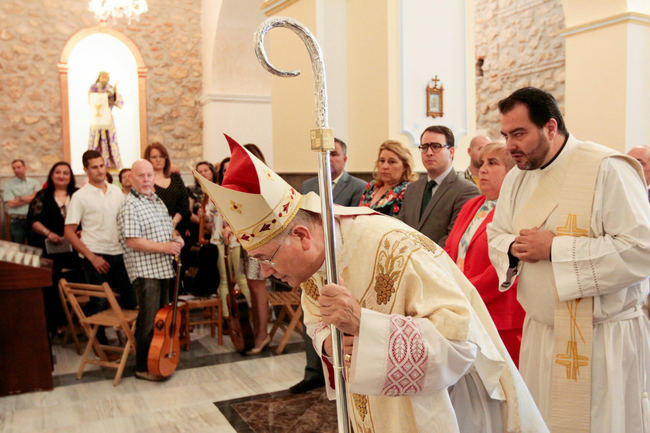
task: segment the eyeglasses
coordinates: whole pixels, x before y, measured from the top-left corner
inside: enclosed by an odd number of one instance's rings
[[[435,143],[423,143],[419,146],[417,147],[423,152],[421,153],[426,153],[430,148],[435,153],[439,152],[441,149],[446,148],[448,149],[452,147],[446,144],[442,144],[433,142]]]
[[[255,258],[255,259],[260,265],[264,265],[270,267],[275,267],[275,264],[273,260],[275,256],[283,244],[284,243],[280,243],[280,244],[273,254],[267,259],[265,259]]]

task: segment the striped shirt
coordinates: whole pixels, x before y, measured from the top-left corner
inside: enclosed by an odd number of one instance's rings
[[[170,216],[165,205],[154,192],[150,197],[137,193],[133,188],[120,207],[117,217],[117,221],[121,243],[124,250],[124,261],[130,280],[133,281],[137,278],[166,279],[174,277],[174,270],[172,262],[172,256],[167,254],[138,251],[127,247],[126,238],[142,238],[161,243],[170,242],[173,230]]]

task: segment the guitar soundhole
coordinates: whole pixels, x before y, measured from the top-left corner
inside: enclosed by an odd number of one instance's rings
[[[163,329],[165,325],[165,321],[163,320],[157,320],[155,324],[156,329],[160,331],[161,330]]]

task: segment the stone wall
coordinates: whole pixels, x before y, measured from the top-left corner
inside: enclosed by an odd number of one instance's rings
[[[499,100],[507,96],[516,89],[527,86],[539,87],[554,95],[563,111],[565,82],[565,49],[564,40],[560,33],[564,28],[564,13],[560,0],[476,0],[476,21],[475,34],[477,59],[483,58],[483,66],[477,65],[476,83],[477,105],[477,129],[486,131],[493,140],[500,137],[500,117],[497,106]]]
[[[1,0],[0,5],[0,176],[12,173],[9,163],[14,158],[25,158],[31,173],[46,173],[54,162],[63,158],[60,92],[57,64],[62,50],[69,38],[78,31],[97,24],[93,14],[88,12],[88,0]],[[147,79],[148,141],[160,141],[169,149],[173,162],[181,167],[198,160],[202,154],[201,135],[202,121],[199,100],[201,95],[200,18],[200,0],[149,0],[149,11],[137,21],[128,24],[124,19],[110,26],[129,37],[140,50],[148,70]]]

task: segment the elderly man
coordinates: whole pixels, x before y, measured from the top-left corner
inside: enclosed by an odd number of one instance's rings
[[[640,146],[630,149],[627,153],[628,155],[636,159],[642,166],[645,180],[648,187],[648,197],[650,201],[650,147],[646,146]]]
[[[509,288],[514,275],[518,274],[518,300],[526,312],[519,364],[523,376],[552,432],[584,432],[599,433],[645,431],[650,423],[648,402],[650,361],[650,322],[640,308],[648,293],[648,276],[650,272],[650,213],[641,168],[633,159],[600,145],[581,141],[569,134],[555,99],[547,92],[531,87],[517,90],[499,103],[502,134],[517,166],[507,174],[497,203],[493,222],[487,226],[490,255],[504,291]]]
[[[164,378],[148,373],[147,358],[153,334],[154,319],[158,310],[168,302],[170,285],[174,272],[172,257],[180,254],[183,243],[181,236],[172,236],[173,231],[171,219],[164,203],[154,192],[154,173],[152,165],[147,160],[138,160],[133,164],[131,174],[132,189],[119,210],[117,218],[121,242],[125,252],[125,262],[127,271],[135,291],[139,310],[136,325],[135,337],[136,341],[136,377],[147,380],[158,381]]]
[[[26,177],[26,167],[24,161],[20,159],[12,161],[11,166],[15,176],[7,181],[4,186],[4,195],[3,199],[10,219],[10,233],[12,241],[18,243],[24,243],[27,231],[26,217],[28,212],[29,205],[40,188],[38,183],[33,179]]]
[[[228,137],[232,154],[232,162],[221,186],[199,179],[249,254],[258,260],[265,275],[272,275],[292,286],[302,285],[305,322],[326,371],[331,374],[329,323],[350,335],[345,338],[350,417],[354,431],[376,433],[401,432],[464,432],[491,431],[544,432],[548,431],[498,335],[480,296],[445,253],[429,239],[396,219],[377,214],[367,208],[334,207],[337,218],[337,265],[341,276],[340,285],[324,284],[324,239],[320,216],[320,199],[314,194],[300,195],[267,167]],[[325,374],[328,394],[333,395],[330,374]]]

